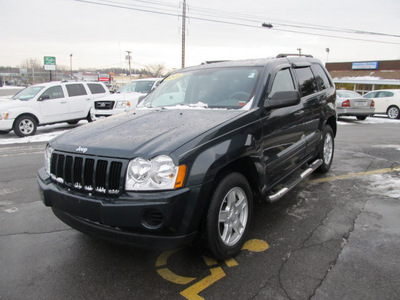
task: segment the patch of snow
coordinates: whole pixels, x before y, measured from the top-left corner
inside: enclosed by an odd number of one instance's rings
[[[65,123],[61,123],[52,125],[40,126],[38,127],[35,136],[23,137],[24,138],[19,137],[12,131],[9,133],[4,135],[0,135],[0,145],[17,144],[28,143],[45,142],[49,141],[54,138],[61,134],[79,126],[89,123],[86,121],[81,121],[76,125],[69,125]]]
[[[375,174],[370,177],[370,185],[368,188],[369,191],[375,194],[383,195],[389,197],[396,199],[400,199],[400,178],[394,176],[390,174]]]

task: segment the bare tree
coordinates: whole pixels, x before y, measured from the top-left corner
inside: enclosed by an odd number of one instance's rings
[[[166,69],[165,65],[161,63],[156,63],[158,64],[152,64],[145,66],[145,70],[149,73],[153,75],[155,77],[161,77],[166,74]]]

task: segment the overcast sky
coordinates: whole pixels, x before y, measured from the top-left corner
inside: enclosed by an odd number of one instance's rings
[[[208,60],[258,58],[272,56],[281,53],[297,53],[298,49],[323,61],[356,61],[400,59],[400,0],[339,0],[333,1],[311,0],[306,1],[290,0],[253,0],[249,1],[229,0],[187,0],[188,7],[186,29],[186,66],[195,65]],[[140,68],[148,64],[163,63],[169,68],[181,68],[181,28],[182,0],[46,0],[0,0],[0,66],[19,66],[26,59],[38,59],[43,64],[43,56],[55,56],[57,64],[69,69],[71,53],[73,69],[84,68],[127,67],[125,56],[127,50],[132,51],[133,67]],[[272,30],[261,26],[263,22],[272,24]],[[356,30],[370,33],[357,34]],[[345,37],[347,39],[335,38],[331,36]],[[329,57],[326,48],[330,48]]]

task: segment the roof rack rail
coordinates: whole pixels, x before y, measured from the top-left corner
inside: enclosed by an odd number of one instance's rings
[[[214,61],[205,61],[200,64],[203,65],[217,63],[226,62],[230,60],[216,60]]]
[[[279,54],[275,57],[278,58],[282,58],[290,56],[294,56],[305,57],[313,58],[313,56],[308,54]]]

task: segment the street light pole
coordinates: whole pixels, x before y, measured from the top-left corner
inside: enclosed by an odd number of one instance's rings
[[[297,49],[299,52],[299,56],[301,56],[301,51],[302,49],[301,48],[297,48]]]
[[[72,58],[73,54],[70,54],[70,72],[71,80],[73,78],[72,69]]]

